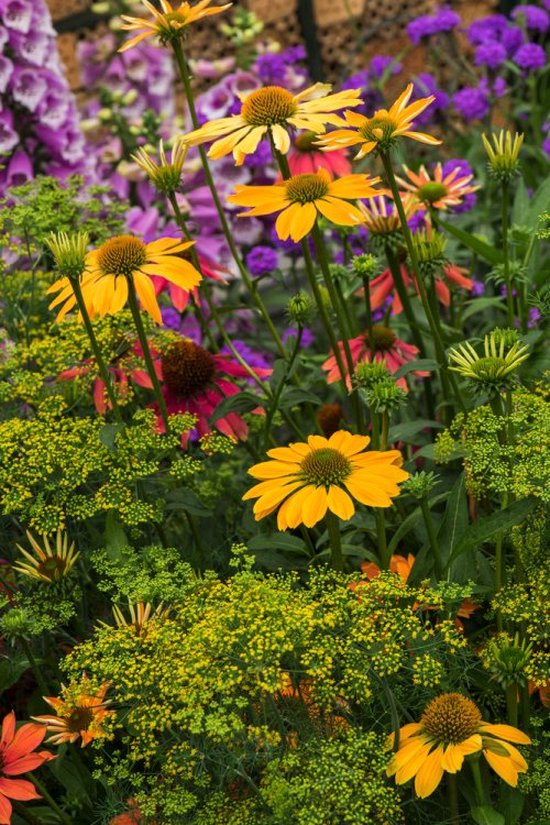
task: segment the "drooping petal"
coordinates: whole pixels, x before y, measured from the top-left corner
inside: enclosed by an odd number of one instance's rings
[[[420,798],[425,798],[431,795],[435,791],[441,780],[443,775],[442,759],[443,749],[440,744],[434,751],[426,756],[415,777],[415,791]]]

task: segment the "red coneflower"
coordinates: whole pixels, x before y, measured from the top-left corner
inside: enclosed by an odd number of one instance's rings
[[[347,340],[354,366],[367,361],[372,361],[385,364],[390,373],[396,373],[404,364],[417,358],[419,352],[418,348],[399,339],[391,329],[382,325],[376,324],[372,328],[372,350],[368,332],[363,333],[355,338]],[[335,357],[332,353],[322,366],[327,373],[327,383],[333,383],[340,380],[340,371]],[[397,379],[397,385],[407,392],[408,388],[404,377]],[[343,342],[338,342],[342,358],[345,364],[345,352]],[[346,378],[346,384],[351,390],[351,377],[347,371]],[[430,373],[415,370],[414,374],[423,377]]]
[[[305,132],[296,137],[287,159],[290,170],[292,176],[307,174],[314,174],[321,168],[325,170],[331,178],[338,177],[343,177],[351,174],[351,165],[345,150],[338,150],[328,153],[322,151],[316,142],[317,135],[313,132]]]
[[[447,282],[466,290],[471,290],[473,285],[472,280],[466,276],[467,270],[449,262],[443,266],[443,277],[435,278],[435,291],[440,302],[445,306],[450,306],[450,291]],[[375,310],[382,306],[389,295],[393,295],[392,312],[395,316],[403,311],[403,307],[395,288],[393,277],[390,269],[386,269],[378,276],[372,280],[370,293],[372,310]],[[402,263],[401,271],[404,284],[407,289],[414,283],[415,289],[418,289],[406,266]]]

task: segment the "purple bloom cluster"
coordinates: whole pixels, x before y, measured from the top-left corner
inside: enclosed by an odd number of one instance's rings
[[[419,45],[422,39],[441,33],[451,31],[461,24],[461,19],[459,15],[447,6],[435,10],[435,14],[429,15],[422,15],[412,20],[407,26],[407,34],[414,45]]]
[[[369,68],[353,74],[342,84],[341,89],[361,89],[361,97],[364,102],[356,111],[369,116],[377,109],[384,105],[384,100],[380,90],[380,82],[386,73],[392,76],[398,75],[403,70],[403,65],[392,57],[387,55],[377,55],[372,58]]]
[[[546,65],[546,54],[543,47],[534,43],[524,43],[517,51],[514,56],[514,60],[519,67],[527,71],[541,69]]]
[[[474,171],[466,159],[458,158],[456,159],[451,159],[445,162],[442,167],[442,173],[444,177],[458,168],[458,178],[474,175]],[[477,201],[477,197],[476,193],[469,193],[464,196],[461,203],[451,208],[451,211],[458,213],[464,213],[471,210],[475,205]]]
[[[80,130],[75,102],[64,75],[59,58],[49,11],[43,0],[0,0],[0,45],[2,49],[0,56],[0,153],[5,156],[0,174],[0,194],[4,194],[7,188],[24,183],[39,172],[64,177],[74,173],[84,172],[86,167],[84,139]]]
[[[271,247],[258,245],[249,252],[246,257],[246,264],[250,272],[254,276],[260,276],[273,271],[278,265],[278,255],[276,250]]]
[[[437,88],[437,82],[435,77],[431,74],[426,72],[418,74],[415,79],[415,84],[411,102],[418,99],[431,95],[433,95],[435,99],[429,107],[415,117],[415,125],[426,125],[434,120],[437,114],[447,108],[449,101],[448,95],[443,91]]]
[[[526,28],[544,34],[550,27],[550,15],[543,9],[538,6],[530,4],[516,6],[513,10],[511,16],[520,23],[523,22]]]

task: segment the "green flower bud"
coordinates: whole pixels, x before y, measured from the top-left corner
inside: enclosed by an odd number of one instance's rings
[[[81,276],[85,268],[85,262],[89,240],[88,233],[84,232],[70,235],[64,232],[53,233],[46,239],[46,243],[52,254],[57,268],[62,275],[70,279],[76,279]]]
[[[286,311],[290,322],[301,327],[305,326],[311,322],[315,316],[317,308],[314,301],[308,293],[301,291],[289,300]]]
[[[519,154],[524,138],[523,134],[513,133],[507,130],[501,130],[498,135],[492,134],[492,145],[486,135],[482,133],[482,139],[488,158],[488,166],[489,174],[494,178],[502,182],[508,182],[518,174],[520,166],[518,158]]]
[[[375,277],[380,269],[378,259],[373,254],[363,254],[352,259],[351,264],[353,270],[360,278],[369,280]]]
[[[403,484],[402,489],[407,492],[416,499],[421,500],[427,498],[435,485],[439,483],[439,476],[432,472],[421,471],[410,475],[409,479]]]

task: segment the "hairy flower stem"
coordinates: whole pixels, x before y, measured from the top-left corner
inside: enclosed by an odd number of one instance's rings
[[[503,181],[501,185],[501,228],[504,270],[504,276],[506,289],[506,293],[508,324],[510,328],[514,328],[514,300],[511,276],[510,271],[509,248],[508,238],[509,226],[509,186],[507,181]]]
[[[447,785],[449,808],[451,817],[450,821],[452,825],[460,825],[460,817],[458,801],[458,791],[456,774],[447,773]]]
[[[441,551],[428,501],[424,496],[420,501],[420,505],[425,526],[427,531],[430,547],[433,557],[435,571],[437,580],[440,581],[443,579],[443,571],[444,567],[441,555]]]
[[[29,772],[28,776],[30,777],[34,785],[48,805],[55,813],[61,822],[65,825],[74,825],[73,819],[64,812],[55,801],[49,793],[46,788],[36,777],[33,772]]]
[[[155,369],[149,345],[137,301],[134,284],[131,279],[128,279],[128,301],[138,336],[142,349],[147,371],[151,380],[158,405],[165,429],[168,434],[169,431],[169,423],[168,412],[160,384]]]
[[[342,551],[339,519],[329,509],[326,516],[326,521],[330,544],[331,554],[331,564],[334,569],[340,572],[343,572],[344,567]]]
[[[463,412],[466,408],[454,375],[448,368],[443,341],[438,326],[431,309],[425,284],[420,269],[407,219],[393,170],[389,154],[381,152],[380,155],[400,219],[403,235],[409,256],[413,273],[433,339],[439,364],[439,373],[444,394],[448,399],[451,395],[450,390],[451,386],[456,400]]]
[[[100,375],[105,387],[113,412],[118,424],[124,424],[122,415],[111,380],[109,373],[107,368],[98,342],[90,318],[83,296],[79,279],[75,278],[71,280],[71,284],[75,298],[81,314],[82,318],[94,355]]]
[[[285,350],[281,339],[272,321],[268,311],[257,290],[247,270],[242,261],[231,232],[224,209],[219,196],[209,165],[207,155],[203,147],[199,146],[199,152],[207,184],[210,190],[225,238],[241,277],[246,286],[270,333],[281,357],[285,357]],[[176,38],[172,44],[179,72],[183,85],[191,119],[194,129],[200,128],[197,116],[187,63],[184,54],[181,42]]]

